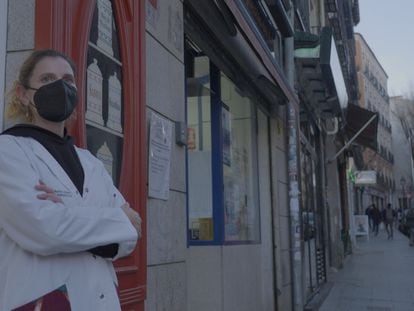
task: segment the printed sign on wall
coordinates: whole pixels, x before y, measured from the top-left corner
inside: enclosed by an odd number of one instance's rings
[[[152,112],[150,120],[149,155],[148,168],[149,196],[153,198],[159,198],[157,199],[167,200],[169,196],[170,163],[171,159],[172,131],[172,122]]]

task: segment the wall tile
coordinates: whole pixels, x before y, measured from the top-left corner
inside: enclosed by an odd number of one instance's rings
[[[185,121],[185,82],[184,65],[173,56],[162,46],[147,34],[146,41],[147,80],[146,97],[148,106],[175,121]]]
[[[289,216],[290,212],[289,211],[289,206],[288,189],[288,185],[279,181],[277,184],[277,200],[276,205],[280,216]]]
[[[286,250],[290,249],[290,228],[289,219],[288,217],[280,216],[279,219],[280,237],[280,249],[282,250]]]
[[[183,10],[182,1],[178,0],[156,0],[157,4],[155,8],[148,0],[146,2],[146,31],[153,37],[171,53],[177,58],[183,62],[184,56],[184,39]]]
[[[292,282],[291,277],[291,273],[290,250],[284,250],[282,251],[281,252],[281,262],[282,268],[281,266],[282,276],[282,284],[281,284],[284,288],[284,286],[289,284]]]
[[[262,310],[262,297],[261,293],[262,287],[262,278],[261,274],[262,264],[260,253],[261,253],[260,245],[243,245],[241,246],[231,246],[223,248],[223,292],[224,302],[223,311],[239,311]]]
[[[186,287],[187,289],[186,280],[186,270],[185,263],[175,263],[173,264],[148,267],[147,299],[145,303],[145,310],[150,311],[181,311],[186,310]]]
[[[188,302],[187,309],[182,310],[213,311],[222,311],[223,298],[222,277],[223,272],[222,267],[222,248],[215,246],[191,246],[188,250],[187,270]]]
[[[173,262],[185,261],[186,255],[186,227],[186,213],[185,194],[173,191],[170,191],[169,198],[167,201],[156,199],[148,199],[147,210],[147,224],[148,232],[147,236],[148,254],[148,265],[154,265]]]
[[[35,22],[35,0],[14,0],[12,1],[8,1],[8,22],[7,45],[7,51],[26,50],[34,48]]]
[[[288,173],[287,167],[288,163],[287,162],[287,158],[286,151],[282,150],[278,148],[273,148],[274,156],[274,162],[273,160],[274,168],[274,172],[276,175],[276,180],[286,183],[288,182],[287,177],[287,171]]]

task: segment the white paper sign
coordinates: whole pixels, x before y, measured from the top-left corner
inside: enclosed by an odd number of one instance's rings
[[[113,57],[112,40],[112,25],[113,21],[112,16],[112,8],[110,0],[97,0],[98,12],[98,35],[97,46],[99,47]]]
[[[108,102],[109,100],[108,107],[108,117],[107,126],[112,129],[122,134],[121,117],[121,108],[122,104],[121,100],[122,96],[122,87],[120,82],[117,77],[115,72],[114,75],[109,77],[108,84]]]
[[[168,200],[169,194],[170,164],[171,160],[172,130],[172,122],[152,112],[150,122],[149,153],[149,166],[148,170],[149,194],[150,197],[164,200]]]
[[[99,159],[103,162],[105,168],[108,172],[111,177],[114,178],[113,173],[113,156],[106,142],[104,142],[104,144],[98,149],[96,157]]]
[[[369,235],[369,227],[368,216],[366,215],[354,215],[354,233],[356,236],[363,235]]]
[[[102,113],[102,103],[103,93],[102,89],[103,81],[102,74],[97,64],[97,60],[94,58],[92,65],[91,63],[87,69],[87,104],[86,119],[94,122],[100,125],[104,124]]]

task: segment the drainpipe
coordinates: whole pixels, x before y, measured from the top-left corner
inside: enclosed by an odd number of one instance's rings
[[[289,191],[290,229],[291,264],[293,288],[293,311],[303,311],[303,266],[302,257],[301,224],[299,188],[298,155],[299,148],[298,121],[298,113],[292,103],[288,103],[287,107],[288,131],[288,173]],[[294,88],[294,38],[290,37],[285,39],[284,57],[285,73],[289,84]],[[294,19],[294,9],[292,4],[288,15],[293,25]]]
[[[319,18],[320,26],[321,28],[325,26],[326,25],[325,18],[325,0],[319,0]]]

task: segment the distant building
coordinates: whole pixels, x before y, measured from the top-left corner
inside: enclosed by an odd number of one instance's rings
[[[390,120],[392,128],[392,149],[395,156],[394,171],[394,175],[396,183],[394,199],[394,207],[399,207],[404,208],[412,206],[413,186],[413,155],[412,150],[413,126],[413,122],[409,119],[410,115],[408,112],[409,107],[413,105],[413,100],[406,99],[401,96],[397,96],[395,97],[390,97]]]
[[[378,113],[378,122],[377,151],[366,147],[363,153],[364,165],[366,170],[375,170],[377,173],[377,182],[375,186],[366,187],[360,192],[362,206],[359,208],[365,207],[373,202],[382,209],[387,203],[392,201],[392,193],[395,186],[393,171],[394,156],[392,152],[392,144],[390,114],[389,99],[387,88],[387,84],[388,76],[366,41],[361,34],[355,33],[356,49],[356,64],[359,87],[359,106],[368,110]]]

